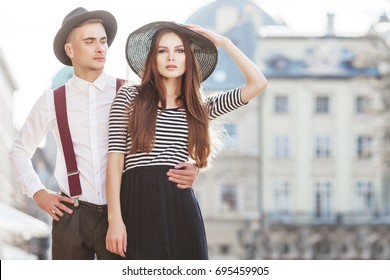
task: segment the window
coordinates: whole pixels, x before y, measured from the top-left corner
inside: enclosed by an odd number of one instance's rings
[[[223,210],[233,211],[237,210],[237,190],[236,186],[230,185],[223,185],[221,191],[221,197]]]
[[[355,100],[356,100],[356,113],[358,114],[362,114],[367,113],[370,111],[371,107],[371,100],[369,97],[363,96],[357,96]]]
[[[316,136],[315,139],[315,157],[318,158],[330,158],[331,156],[331,137],[329,136]]]
[[[372,136],[362,135],[357,137],[357,157],[360,159],[370,159],[372,156]]]
[[[275,96],[274,103],[274,109],[275,113],[279,113],[280,114],[284,113],[288,113],[289,110],[288,105],[288,97],[286,96]]]
[[[273,209],[275,214],[280,215],[284,215],[288,214],[290,207],[290,185],[288,181],[284,179],[276,179],[272,182],[273,202]]]
[[[224,147],[227,149],[232,149],[230,150],[237,149],[238,147],[238,132],[237,125],[235,124],[230,124],[224,124],[223,126],[225,131],[227,135],[227,137],[224,137],[223,142]]]
[[[288,136],[277,136],[275,137],[274,138],[274,157],[277,158],[288,158],[291,156],[290,145],[290,140]]]
[[[357,210],[361,213],[369,213],[373,211],[374,211],[375,207],[373,183],[369,180],[359,180],[356,184],[357,206]]]
[[[332,211],[331,210],[331,201],[332,197],[331,188],[331,182],[327,180],[321,180],[316,182],[315,187],[315,216],[318,218],[326,218],[330,217]]]
[[[326,114],[330,113],[330,109],[329,98],[328,96],[317,96],[315,100],[315,112],[318,114]]]
[[[231,246],[228,244],[223,244],[219,246],[219,250],[222,255],[227,255],[229,254],[231,250]]]

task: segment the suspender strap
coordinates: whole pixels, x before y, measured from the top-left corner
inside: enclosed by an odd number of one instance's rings
[[[118,92],[120,88],[125,82],[125,80],[117,78],[116,81],[116,93]]]
[[[77,167],[77,164],[72,141],[68,123],[67,111],[66,102],[65,85],[64,85],[54,90],[54,102],[57,122],[63,150],[67,171],[70,193],[70,197],[81,196],[81,187],[79,175],[79,171]]]
[[[79,175],[79,171],[77,165],[73,144],[69,128],[67,112],[66,101],[65,85],[63,85],[58,88],[54,90],[54,102],[57,122],[65,160],[67,171],[70,194],[71,197],[77,197],[81,195],[81,185]],[[116,79],[116,93],[119,89],[121,87],[125,80],[120,79]]]

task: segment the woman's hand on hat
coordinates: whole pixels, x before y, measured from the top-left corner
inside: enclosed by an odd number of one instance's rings
[[[217,48],[223,48],[225,45],[229,40],[228,38],[214,32],[201,27],[197,25],[191,24],[186,24],[185,27],[189,28],[189,29],[202,35],[212,41]]]

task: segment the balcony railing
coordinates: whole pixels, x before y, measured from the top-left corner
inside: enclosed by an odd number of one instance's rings
[[[352,225],[375,224],[390,224],[390,213],[380,212],[361,213],[357,212],[353,213],[342,213],[323,215],[318,215],[311,213],[277,213],[271,212],[266,215],[269,224],[272,225],[280,224],[291,225],[328,225],[335,224]]]

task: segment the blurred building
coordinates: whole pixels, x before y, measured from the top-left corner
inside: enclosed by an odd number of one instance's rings
[[[382,163],[381,128],[384,122],[379,112],[381,108],[382,59],[376,54],[384,51],[383,38],[371,33],[363,36],[338,36],[333,29],[333,15],[328,15],[328,25],[323,34],[312,36],[291,33],[285,24],[268,13],[253,0],[216,0],[197,11],[186,21],[207,27],[227,36],[263,70],[269,82],[266,92],[258,99],[250,102],[246,107],[224,117],[218,125],[223,126],[229,137],[225,142],[226,148],[214,161],[212,168],[199,176],[194,187],[199,199],[205,222],[210,251],[210,258],[216,259],[390,259],[390,187],[386,179],[386,170]],[[216,70],[206,83],[205,89],[213,92],[241,85],[243,80],[235,66],[229,64],[227,56],[220,52],[220,60]]]
[[[8,159],[8,152],[10,148],[12,140],[15,130],[13,126],[12,112],[13,104],[13,92],[17,90],[17,85],[9,69],[9,67],[3,53],[0,48],[0,102],[0,127],[2,132],[0,135],[0,158],[2,159],[0,162],[0,182],[3,190],[0,193],[0,201],[4,203],[11,204],[15,201],[15,196],[21,198],[16,194],[18,193],[12,185],[15,181],[13,178],[11,169],[7,159]]]
[[[37,243],[41,243],[50,234],[50,227],[45,223],[26,213],[31,213],[27,201],[16,182],[15,177],[12,172],[8,159],[8,154],[15,132],[13,124],[13,93],[17,90],[17,85],[13,77],[4,55],[0,48],[0,127],[2,132],[0,135],[0,185],[1,189],[0,196],[0,259],[25,259],[29,258],[34,259],[41,258],[45,258],[45,252],[40,249],[44,246],[35,247]]]

